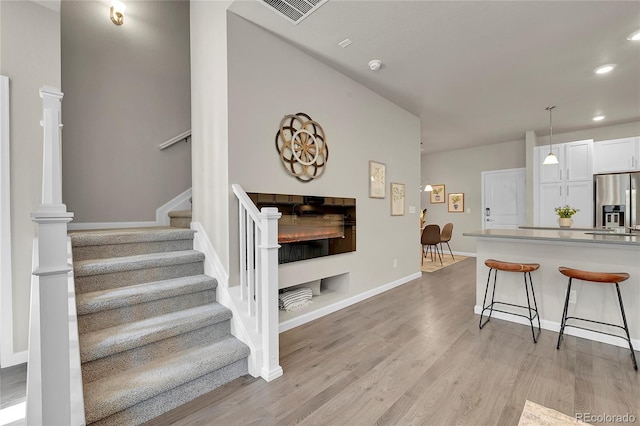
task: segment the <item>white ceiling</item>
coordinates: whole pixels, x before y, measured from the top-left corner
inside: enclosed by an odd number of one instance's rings
[[[534,130],[539,135],[549,134],[549,117],[545,107],[554,104],[553,131],[559,133],[631,122],[640,120],[640,42],[629,42],[626,37],[640,28],[640,1],[405,1],[330,0],[297,26],[254,0],[235,1],[230,10],[279,36],[342,73],[420,117],[423,153],[434,152],[524,139],[526,130]],[[614,63],[618,65],[610,75],[598,76],[592,70],[605,63]],[[381,59],[385,65],[376,73],[368,69],[370,59]],[[337,45],[346,37],[354,43],[345,49]],[[591,118],[599,113],[607,117],[597,124]]]

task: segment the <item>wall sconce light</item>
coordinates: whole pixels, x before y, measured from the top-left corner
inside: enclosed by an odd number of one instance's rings
[[[113,0],[111,3],[110,12],[110,17],[112,22],[116,25],[123,25],[124,13],[127,7],[123,3],[117,0]]]
[[[431,192],[433,191],[433,187],[431,185],[429,181],[428,181],[422,190],[424,192]]]

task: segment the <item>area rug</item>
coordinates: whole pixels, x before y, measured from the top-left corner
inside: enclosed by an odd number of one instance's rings
[[[434,272],[459,262],[468,258],[464,256],[454,255],[456,260],[453,260],[450,254],[446,254],[446,255],[442,257],[442,266],[437,255],[435,256],[434,261],[431,261],[431,254],[424,258],[422,262],[421,269],[424,272]]]
[[[588,424],[562,413],[527,400],[524,407],[519,421],[518,426],[536,426],[551,425],[555,426],[574,425],[586,425]]]

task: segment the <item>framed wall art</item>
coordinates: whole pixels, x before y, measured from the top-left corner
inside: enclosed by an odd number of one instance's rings
[[[436,185],[432,185],[433,190],[431,191],[430,196],[430,203],[433,204],[441,203],[445,203],[445,185],[443,184],[438,184]]]
[[[390,183],[391,205],[391,216],[401,216],[405,214],[405,185],[400,183]]]
[[[369,198],[385,198],[386,180],[386,168],[385,164],[373,161],[369,161]]]
[[[464,193],[449,193],[448,196],[448,212],[464,212]]]

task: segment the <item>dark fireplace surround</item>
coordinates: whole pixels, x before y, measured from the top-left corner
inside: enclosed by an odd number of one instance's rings
[[[331,255],[349,252],[356,250],[356,199],[350,198],[278,194],[256,193],[247,193],[259,210],[264,207],[276,207],[282,214],[278,226],[278,241],[281,246],[279,250],[279,264],[287,263]]]

